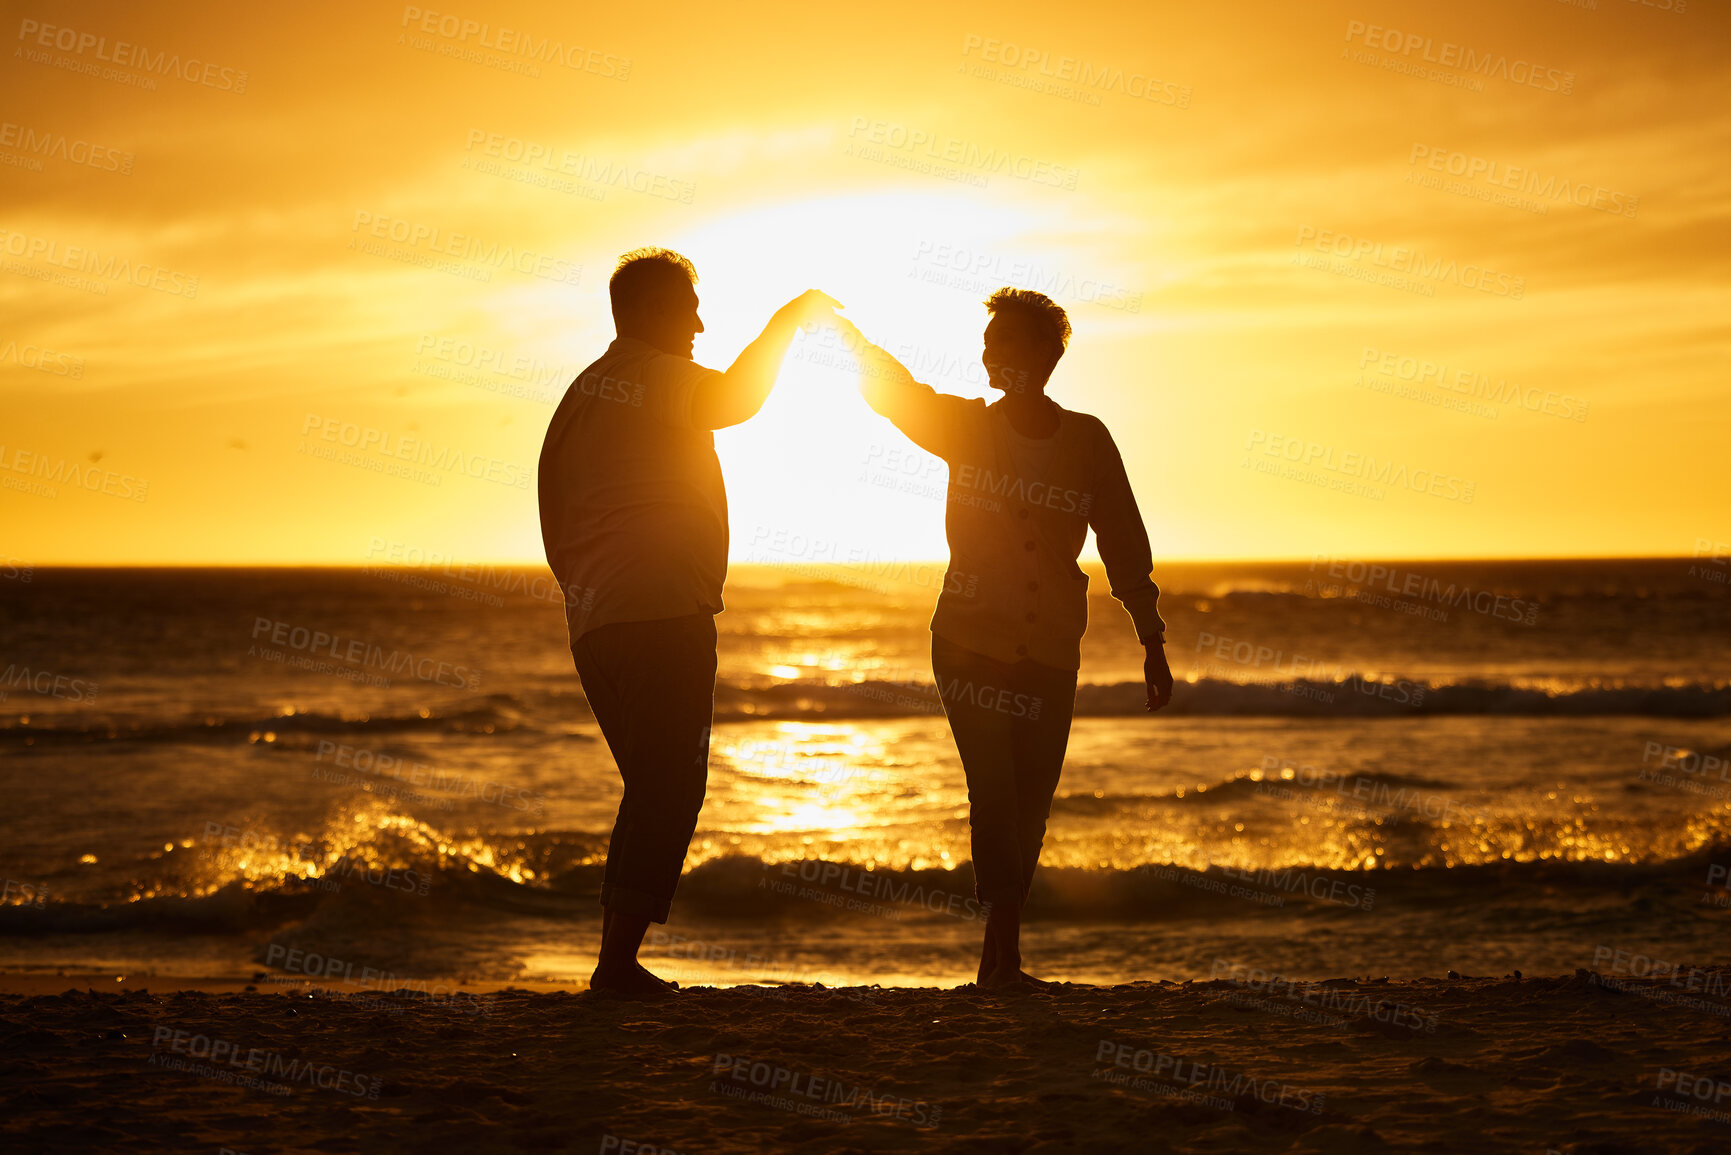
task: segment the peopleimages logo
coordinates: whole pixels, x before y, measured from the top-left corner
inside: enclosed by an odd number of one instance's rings
[[[689,181],[576,152],[550,144],[532,141],[475,128],[468,131],[465,152],[479,150],[484,156],[572,177],[579,181],[605,186],[623,187],[648,196],[691,204],[696,183]]]
[[[822,891],[834,890],[909,906],[919,906],[932,912],[982,921],[989,915],[990,905],[980,903],[970,896],[933,889],[928,891],[922,883],[902,878],[888,870],[860,870],[843,864],[820,859],[800,859],[780,863],[780,874],[812,884]],[[767,880],[760,880],[758,888],[764,888]]]
[[[921,1128],[935,1127],[942,1118],[942,1106],[838,1079],[821,1073],[798,1070],[753,1059],[718,1053],[714,1057],[710,1090],[842,1124],[861,1118],[908,1123]],[[748,1087],[759,1088],[755,1094],[748,1092]]]
[[[16,340],[8,339],[0,347],[0,364],[10,362],[22,367],[59,376],[82,377],[85,366],[84,357],[56,351],[32,343],[20,344]]]
[[[855,116],[851,118],[848,136],[863,144],[879,146],[957,165],[984,173],[1009,176],[1040,184],[1074,190],[1080,170],[1000,147],[988,147],[926,127],[873,119],[865,116]]]
[[[30,19],[22,19],[17,39],[41,48],[50,48],[82,57],[89,51],[96,60],[161,76],[174,76],[188,83],[241,94],[245,92],[249,75],[246,71],[222,66],[162,51],[153,52],[144,46],[117,39],[111,47],[107,37]]]
[[[1068,271],[1047,268],[1024,261],[1008,261],[996,254],[929,239],[917,241],[912,263],[963,275],[963,279],[951,283],[970,292],[988,291],[984,286],[1006,285],[1039,291],[1050,297],[1100,305],[1133,313],[1139,312],[1144,294],[1091,277],[1079,277]]]
[[[315,761],[325,762],[379,779],[387,778],[452,796],[541,815],[545,807],[545,795],[455,771],[446,771],[418,761],[407,761],[399,756],[321,738],[315,752]]]
[[[1136,99],[1187,109],[1193,92],[1189,86],[1160,80],[1147,73],[1093,62],[1068,55],[1053,57],[1050,52],[1019,45],[1013,42],[971,33],[964,38],[963,56],[969,56],[978,50],[980,60],[1027,72],[1032,71],[1040,75],[1102,91],[1120,93]]]
[[[1540,174],[1532,169],[1436,146],[1414,142],[1409,153],[1409,165],[1417,166],[1421,160],[1427,170],[1462,178],[1468,182],[1482,181],[1485,185],[1555,201],[1563,201],[1610,214],[1633,218],[1638,210],[1639,198],[1594,184]]]
[[[438,256],[446,256],[495,268],[508,266],[517,272],[572,286],[580,283],[582,266],[551,255],[444,229],[438,226],[357,210],[350,231],[359,235],[364,228],[366,236],[384,239]],[[352,237],[348,247],[356,249],[358,237]]]
[[[45,670],[36,670],[13,663],[0,672],[0,701],[4,701],[11,691],[20,690],[76,702],[94,699],[98,692],[98,683]]]
[[[1086,517],[1092,508],[1092,494],[1066,487],[1061,488],[1039,480],[1029,482],[1020,476],[1002,473],[969,463],[958,463],[953,474],[953,484],[957,489],[978,491],[1022,503]]]
[[[1451,797],[1350,772],[1344,772],[1301,763],[1274,754],[1261,758],[1256,794],[1269,794],[1288,784],[1325,794],[1331,790],[1339,798],[1359,805],[1360,809],[1373,808],[1387,813],[1379,816],[1391,826],[1404,814],[1455,823],[1470,823],[1476,820],[1488,820],[1489,814],[1481,807],[1462,803]],[[1291,796],[1292,791],[1285,791],[1283,796]]]
[[[1355,20],[1349,20],[1345,40],[1361,42],[1365,47],[1402,57],[1410,57],[1417,52],[1419,61],[1459,70],[1488,79],[1499,79],[1565,95],[1572,94],[1576,74],[1521,59],[1511,60],[1504,54],[1480,51],[1449,41],[1438,42],[1431,36],[1401,31]]]
[[[337,1067],[254,1047],[248,1048],[224,1039],[158,1025],[153,1031],[149,1065],[188,1070],[196,1074],[233,1076],[241,1075],[262,1079],[282,1080],[283,1094],[288,1090],[287,1084],[303,1083],[309,1087],[341,1092],[356,1098],[378,1099],[383,1080]],[[188,1058],[204,1061],[201,1065],[189,1065],[183,1061]]]
[[[113,254],[104,254],[87,246],[64,245],[57,239],[0,229],[0,249],[5,255],[40,261],[48,265],[94,276],[109,282],[126,281],[136,286],[191,299],[198,295],[199,277]],[[97,282],[91,291],[106,294],[106,287]]]
[[[1586,421],[1590,402],[1570,395],[1511,382],[1505,377],[1494,378],[1488,374],[1465,368],[1453,369],[1445,363],[1364,346],[1361,353],[1359,369],[1373,366],[1377,374],[1495,404],[1517,406],[1530,412],[1578,422]]]
[[[1253,428],[1249,433],[1246,448],[1246,465],[1259,455],[1285,461],[1304,468],[1325,471],[1368,483],[1471,504],[1476,494],[1476,482],[1431,469],[1409,469],[1406,464],[1356,451],[1340,451],[1335,446]]]
[[[1536,624],[1540,607],[1538,602],[1450,581],[1387,565],[1315,555],[1309,568],[1314,574],[1322,564],[1327,576],[1347,583],[1355,600],[1371,600],[1360,591],[1378,592],[1430,601],[1447,608],[1462,608],[1487,616],[1528,625]],[[1336,587],[1322,596],[1343,596],[1343,591]],[[1307,596],[1312,592],[1307,584]]]
[[[462,338],[442,337],[426,334],[417,339],[415,350],[417,357],[427,357],[462,368],[489,372],[538,386],[556,385],[569,379],[573,375],[564,368],[532,355],[497,349]]]
[[[1463,287],[1515,300],[1523,298],[1525,277],[1496,272],[1476,264],[1460,264],[1453,259],[1429,256],[1418,250],[1400,245],[1386,246],[1382,242],[1306,225],[1300,227],[1294,245],[1301,248],[1309,242],[1315,251],[1355,262],[1367,261],[1373,266],[1432,280],[1453,283]]]
[[[435,35],[455,46],[467,46],[472,36],[476,46],[499,53],[504,59],[521,58],[518,62],[555,63],[569,69],[621,81],[628,80],[633,61],[629,58],[618,56],[523,30],[500,26],[453,14],[406,5],[399,26],[429,35]]]
[[[1240,1098],[1314,1114],[1321,1114],[1327,1097],[1322,1093],[1215,1065],[1204,1064],[1187,1057],[1150,1049],[1142,1049],[1103,1038],[1097,1045],[1095,1063],[1147,1073],[1188,1087],[1220,1092],[1233,1107]],[[1102,1077],[1097,1069],[1095,1078]]]
[[[405,674],[426,682],[472,690],[479,687],[479,671],[468,667],[418,656],[410,652],[383,647],[360,639],[343,637],[324,631],[257,616],[251,635],[255,642],[262,638],[272,644],[306,655],[317,655],[353,666],[379,669],[388,674]]]
[[[63,134],[8,122],[0,123],[0,147],[16,149],[36,157],[58,160],[125,175],[131,175],[134,159],[133,153],[79,139],[69,138]]]
[[[421,438],[310,413],[303,420],[301,452],[325,460],[332,460],[438,485],[450,473],[526,490],[535,473],[521,464],[426,441]]]
[[[149,482],[129,474],[121,474],[93,463],[87,465],[37,451],[8,446],[0,442],[0,486],[53,498],[59,495],[58,485],[66,485],[116,498],[141,502],[148,497]],[[31,480],[22,481],[4,474],[16,474]]]

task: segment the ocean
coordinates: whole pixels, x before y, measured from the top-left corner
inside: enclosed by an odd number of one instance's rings
[[[1023,934],[1026,966],[1041,977],[1093,983],[1265,975],[1305,979],[1649,968],[1718,958],[1731,914],[1731,604],[1725,564],[1706,559],[1373,563],[1320,558],[1306,563],[1159,565],[1176,699],[1157,717],[1143,712],[1139,645],[1096,567],[1073,736]],[[594,964],[601,864],[621,786],[574,673],[558,596],[544,568],[444,567],[347,569],[33,569],[0,579],[0,970],[303,980],[366,974],[376,984],[580,982]],[[965,783],[931,679],[929,620],[943,566],[891,563],[854,566],[734,566],[727,587],[708,795],[671,920],[646,940],[644,962],[680,982],[953,985],[971,979],[984,922],[972,892]]]

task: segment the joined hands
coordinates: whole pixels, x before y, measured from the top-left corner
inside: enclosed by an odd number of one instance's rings
[[[820,290],[810,289],[790,301],[778,311],[778,317],[795,323],[808,332],[822,325],[839,319],[833,311],[843,307],[840,302]]]
[[[889,376],[911,380],[911,375],[892,354],[871,342],[851,320],[834,311],[844,307],[838,300],[819,290],[811,289],[785,304],[776,314],[779,319],[797,324],[807,334],[825,326],[835,328],[842,338],[844,348],[859,361],[862,372],[868,376]]]

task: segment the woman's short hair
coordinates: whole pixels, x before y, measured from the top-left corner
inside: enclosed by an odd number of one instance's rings
[[[1072,332],[1065,310],[1046,295],[1032,290],[1004,287],[996,291],[984,302],[989,314],[1012,316],[1032,333],[1045,337],[1055,348],[1053,362],[1063,355]]]

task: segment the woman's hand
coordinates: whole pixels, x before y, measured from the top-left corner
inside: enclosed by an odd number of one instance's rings
[[[912,375],[892,354],[869,341],[859,329],[847,318],[838,315],[832,318],[844,347],[858,361],[863,378],[885,377],[897,380],[912,381]]]
[[[1158,711],[1170,703],[1173,690],[1174,680],[1165,655],[1163,639],[1156,639],[1147,643],[1144,667],[1145,681],[1148,695],[1146,709],[1151,713]]]

